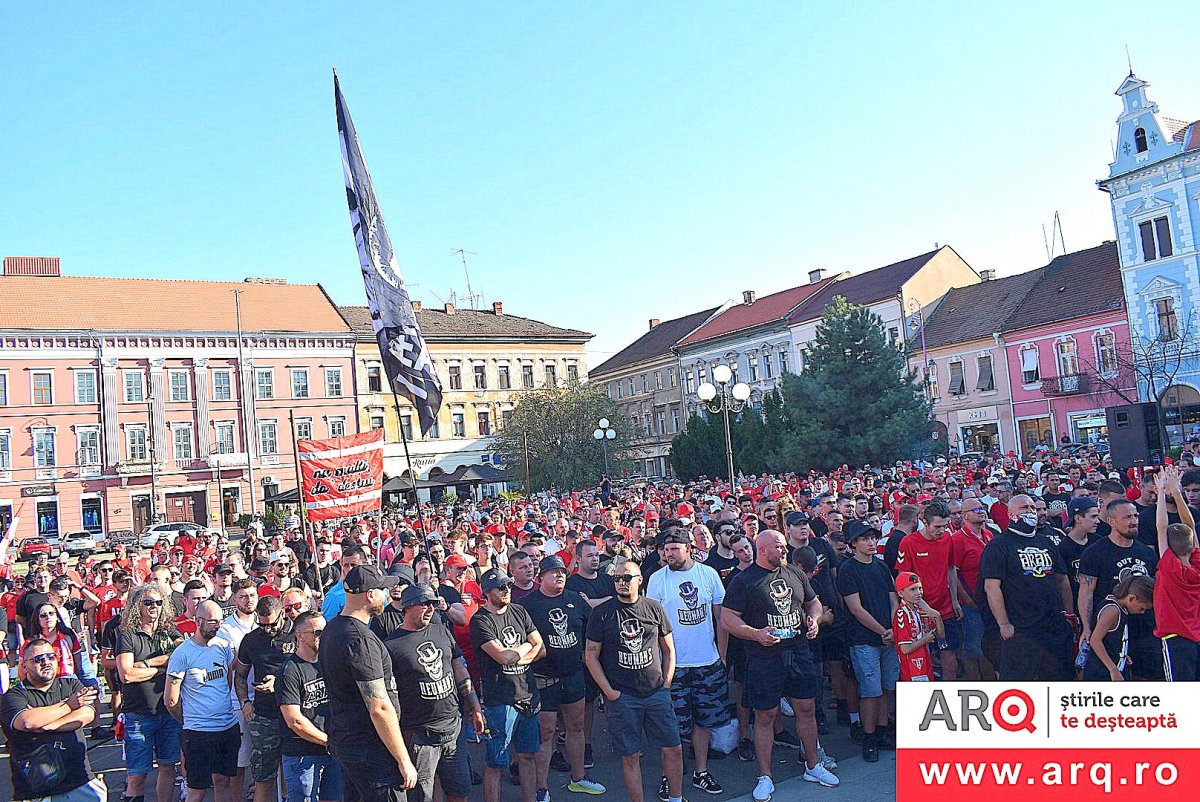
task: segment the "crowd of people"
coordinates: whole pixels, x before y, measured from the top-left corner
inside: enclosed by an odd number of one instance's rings
[[[867,762],[895,747],[894,692],[897,681],[1195,680],[1200,666],[1200,555],[1193,532],[1200,498],[1200,472],[1188,464],[1122,473],[1095,453],[1024,463],[1013,454],[775,477],[614,486],[389,511],[321,528],[291,512],[278,532],[251,526],[237,545],[220,536],[186,536],[80,563],[39,557],[19,576],[10,560],[0,567],[8,659],[18,681],[4,693],[0,723],[9,745],[14,798],[98,802],[108,796],[87,766],[82,734],[123,741],[126,773],[122,802],[142,802],[152,771],[157,802],[174,802],[178,773],[186,801],[240,802],[248,783],[255,802],[286,802],[467,799],[478,784],[485,802],[499,802],[506,781],[519,786],[522,802],[549,802],[552,771],[566,775],[568,792],[598,796],[608,790],[589,774],[597,759],[618,759],[627,797],[641,802],[646,750],[659,751],[661,802],[726,791],[708,760],[715,749],[756,765],[755,801],[774,795],[773,756],[797,749],[805,782],[835,788],[837,765],[821,744],[835,728],[846,728]],[[114,727],[97,725],[106,690]],[[469,744],[483,742],[483,766],[472,766]],[[607,722],[608,741],[596,741],[598,715]]]

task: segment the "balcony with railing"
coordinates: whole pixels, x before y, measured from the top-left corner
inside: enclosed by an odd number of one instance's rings
[[[1065,396],[1088,393],[1091,389],[1090,375],[1083,373],[1046,378],[1042,379],[1041,391],[1044,396],[1049,397]]]

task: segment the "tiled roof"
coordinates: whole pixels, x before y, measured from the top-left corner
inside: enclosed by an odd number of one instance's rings
[[[717,308],[711,308],[679,318],[662,322],[645,333],[632,343],[589,372],[591,378],[616,371],[629,365],[635,364],[668,354],[674,345],[710,318]]]
[[[826,307],[839,295],[853,305],[866,306],[897,295],[904,284],[942,250],[950,246],[945,247],[837,281],[809,299],[791,315],[790,322],[795,323],[820,317]]]
[[[535,338],[575,339],[585,343],[595,335],[578,330],[557,327],[535,320],[506,313],[497,315],[491,310],[455,309],[454,313],[447,313],[444,308],[433,308],[423,307],[416,311],[417,321],[425,338],[430,341],[467,337]],[[361,336],[374,336],[368,306],[341,306],[339,311],[357,334]]]
[[[234,290],[240,291],[242,326],[244,332],[349,332],[349,328],[320,285],[66,276],[52,277],[0,276],[0,329],[134,331],[236,331]]]
[[[831,278],[817,283],[799,286],[756,299],[750,304],[741,303],[732,306],[709,321],[678,343],[681,347],[751,328],[763,324],[782,320],[801,303],[833,282]]]
[[[1078,318],[1088,315],[1122,309],[1124,300],[1117,246],[1115,242],[1108,241],[1097,246],[1058,257],[1041,270],[1040,278],[1027,293],[1025,298],[1008,317],[1003,330],[1010,331]]]
[[[1185,121],[1167,117],[1160,117],[1165,128],[1165,132],[1173,141],[1182,142],[1186,131],[1191,123]]]
[[[1009,316],[1025,298],[1027,293],[1037,283],[1046,267],[1020,274],[982,282],[964,287],[951,289],[926,316],[924,323],[924,341],[919,334],[911,339],[911,347],[918,350],[923,344],[928,348],[936,348],[980,339],[1002,331]]]

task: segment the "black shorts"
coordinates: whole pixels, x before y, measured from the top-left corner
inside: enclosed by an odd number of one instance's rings
[[[585,669],[584,673],[585,685],[585,699],[588,705],[591,705],[596,699],[600,697],[600,690],[592,677],[590,672]]]
[[[778,707],[781,698],[806,700],[817,698],[820,682],[819,671],[807,646],[782,649],[764,656],[748,656],[746,669],[749,680],[743,688],[744,706],[756,710],[771,710]]]
[[[541,701],[541,709],[543,713],[557,713],[562,706],[579,702],[585,699],[586,692],[585,669],[562,677],[555,677],[535,675],[535,680],[538,688]]]
[[[218,732],[197,731],[184,729],[181,733],[181,749],[186,755],[185,767],[188,787],[196,789],[207,789],[213,787],[212,775],[217,774],[227,777],[236,776],[238,769],[238,753],[241,741],[241,728],[236,724],[226,730]]]

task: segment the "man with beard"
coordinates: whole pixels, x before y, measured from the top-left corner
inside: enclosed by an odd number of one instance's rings
[[[242,735],[236,715],[229,705],[229,673],[234,658],[232,646],[222,640],[214,640],[222,622],[220,605],[206,599],[194,607],[195,632],[171,654],[166,670],[165,702],[167,707],[183,725],[181,744],[186,757],[187,802],[203,802],[207,789],[212,788],[216,802],[233,802],[235,796],[232,782],[238,771],[238,754]]]
[[[593,609],[597,607],[615,595],[615,588],[611,575],[599,570],[601,563],[601,554],[595,542],[591,540],[581,540],[576,546],[575,573],[568,578],[567,588],[581,594]]]
[[[412,585],[403,591],[399,604],[404,613],[401,623],[384,642],[396,677],[403,737],[417,771],[417,782],[409,794],[409,802],[433,802],[435,780],[439,782],[448,802],[465,802],[472,785],[465,740],[460,737],[462,719],[468,720],[476,732],[484,732],[484,717],[461,651],[437,617],[438,596],[428,585]]]
[[[725,790],[707,770],[710,732],[729,722],[724,656],[728,646],[719,653],[715,639],[725,590],[716,571],[693,560],[691,541],[685,530],[672,527],[661,534],[665,567],[650,576],[646,596],[662,605],[670,622],[676,651],[676,672],[670,690],[680,731],[690,735],[695,754],[696,767],[692,777],[692,786],[716,796]]]
[[[586,753],[584,731],[584,716],[587,685],[582,661],[585,629],[591,607],[579,593],[567,589],[567,569],[559,556],[553,555],[543,559],[539,566],[539,589],[523,599],[523,604],[541,635],[546,648],[546,657],[534,664],[534,678],[539,690],[542,706],[540,718],[542,744],[536,760],[540,787],[547,787],[549,769],[553,763],[552,752],[562,762],[562,757],[554,748],[556,723],[561,715],[565,735],[567,760],[556,765],[556,770],[568,770],[572,776],[568,790],[578,793],[602,794],[606,788],[585,774]]]
[[[322,597],[335,585],[341,580],[341,569],[339,564],[332,560],[333,546],[327,539],[321,539],[317,544],[315,558],[305,569],[301,576],[305,584],[311,588]]]
[[[255,785],[255,802],[273,802],[279,763],[281,758],[279,706],[274,693],[277,673],[286,657],[295,653],[296,643],[291,621],[284,613],[279,597],[265,596],[258,599],[256,610],[257,628],[245,636],[238,648],[233,685],[244,719],[249,725],[253,747],[251,771]],[[250,699],[248,676],[252,668],[255,676],[254,699]]]
[[[390,602],[379,615],[374,616],[371,620],[370,627],[373,633],[383,641],[402,626],[405,616],[405,609],[403,605],[402,596],[405,589],[416,584],[415,572],[411,566],[398,564],[388,569],[387,573],[399,581],[389,589]]]
[[[372,615],[381,613],[387,600],[387,592],[396,582],[396,577],[386,577],[371,565],[355,565],[345,573],[341,584],[345,592],[345,602],[340,614],[326,625],[319,647],[319,664],[324,677],[330,708],[330,717],[327,731],[330,754],[338,761],[348,796],[364,802],[405,802],[405,789],[413,788],[417,780],[417,773],[402,736],[398,699],[391,658],[382,643],[367,625]]]
[[[1050,541],[1036,532],[1037,518],[1032,498],[1020,493],[1009,500],[1009,526],[986,545],[980,559],[980,575],[989,608],[999,628],[1001,643],[998,668],[1000,680],[1004,682],[1035,681],[1071,681],[1074,677],[1071,640],[1073,636],[1067,617],[1073,608],[1065,566],[1058,551]]]
[[[1104,520],[1110,528],[1109,535],[1100,538],[1083,550],[1079,563],[1078,609],[1082,630],[1082,643],[1087,641],[1096,622],[1095,617],[1118,582],[1130,575],[1154,576],[1158,560],[1155,550],[1138,540],[1138,514],[1134,503],[1123,498],[1110,500],[1103,513]],[[1142,615],[1133,616],[1128,623],[1129,655],[1136,677],[1149,680],[1162,680],[1161,642],[1153,637],[1154,621],[1152,610]]]
[[[318,660],[319,645],[326,623],[320,612],[309,610],[296,617],[293,623],[297,649],[280,667],[277,695],[282,720],[281,747],[287,802],[308,802],[313,799],[342,801],[344,788],[340,770],[328,751],[328,696]]]
[[[668,688],[674,678],[675,654],[670,623],[661,605],[640,595],[643,579],[639,565],[629,559],[614,571],[616,597],[594,610],[589,620],[586,633],[585,666],[607,700],[605,708],[614,745],[622,760],[622,772],[630,802],[644,802],[642,775],[640,762],[643,740],[648,748],[659,748],[668,787],[667,802],[681,802],[683,761],[679,729]]]
[[[735,523],[726,521],[715,522],[710,520],[707,524],[712,528],[716,542],[716,547],[709,552],[704,564],[716,570],[723,584],[739,563],[730,546],[730,539],[740,531]]]
[[[801,569],[786,564],[787,539],[779,531],[766,530],[758,535],[756,563],[742,572],[730,583],[722,613],[722,625],[734,636],[744,640],[747,652],[747,675],[756,679],[746,686],[746,704],[755,711],[754,743],[759,773],[753,796],[757,802],[767,802],[776,791],[771,776],[771,758],[780,699],[786,697],[794,709],[796,729],[806,757],[805,780],[834,788],[840,781],[818,761],[817,729],[814,702],[819,690],[820,673],[807,642],[818,634],[816,620],[823,612],[823,607]]]

